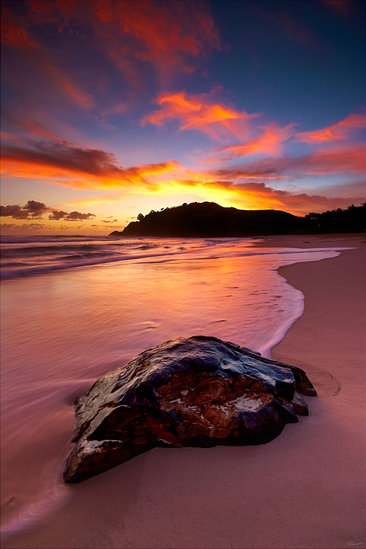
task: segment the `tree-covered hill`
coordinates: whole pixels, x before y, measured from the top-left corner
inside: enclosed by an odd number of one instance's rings
[[[241,210],[234,208],[223,207],[211,202],[195,203],[164,209],[158,212],[152,210],[146,217],[139,213],[138,220],[130,223],[121,231],[115,231],[110,235],[119,236],[158,236],[181,237],[218,237],[284,234],[343,232],[358,232],[366,230],[366,203],[361,206],[351,206],[345,210],[339,209],[322,213],[310,213],[304,217],[298,217],[283,211],[275,210]]]

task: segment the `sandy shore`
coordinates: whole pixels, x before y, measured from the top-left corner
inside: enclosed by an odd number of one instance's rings
[[[70,498],[67,504],[40,525],[8,541],[3,548],[162,548],[313,548],[366,548],[365,478],[366,438],[365,433],[366,281],[366,236],[271,237],[269,245],[306,247],[355,246],[336,258],[285,267],[279,272],[305,294],[305,312],[272,353],[272,357],[304,368],[318,390],[319,398],[308,398],[311,416],[300,419],[300,423],[288,425],[280,436],[269,444],[253,447],[220,447],[209,449],[156,449],[86,482],[70,487]]]

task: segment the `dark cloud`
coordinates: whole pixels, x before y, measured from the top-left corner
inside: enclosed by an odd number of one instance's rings
[[[59,220],[64,218],[67,214],[67,212],[60,210],[52,210],[52,214],[50,214],[48,219],[51,220]]]
[[[58,220],[63,219],[68,221],[85,220],[95,217],[95,214],[90,213],[86,213],[86,214],[76,211],[71,212],[67,212],[60,210],[52,210],[52,214],[50,215],[49,216],[49,220]]]
[[[6,217],[10,217],[14,219],[41,219],[43,215],[48,212],[51,212],[47,219],[52,220],[58,220],[63,219],[68,221],[87,220],[95,217],[95,214],[89,213],[82,213],[77,211],[69,212],[53,209],[48,207],[43,203],[32,200],[28,200],[25,206],[15,205],[0,206],[0,216]]]
[[[44,203],[43,203],[32,200],[29,200],[23,209],[33,218],[39,218],[43,215],[42,214],[50,210],[49,209]]]
[[[0,216],[13,217],[11,218],[18,219],[27,219],[28,217],[28,212],[24,210],[21,206],[17,205],[9,205],[5,206],[0,206]]]
[[[32,200],[29,200],[26,205],[22,207],[18,205],[14,205],[0,206],[0,216],[6,216],[11,217],[15,219],[34,219],[41,218],[43,214],[50,209],[43,203]]]
[[[3,149],[3,154],[6,159],[27,162],[60,168],[69,171],[78,173],[82,172],[94,175],[101,175],[105,173],[118,173],[119,169],[116,165],[117,161],[113,155],[97,149],[83,149],[72,145],[66,142],[60,143],[45,140],[38,142],[25,141],[24,146],[8,145],[4,144]]]
[[[67,214],[64,219],[69,221],[84,220],[89,219],[95,217],[95,214],[93,214],[89,213],[85,214],[75,211],[74,211]]]

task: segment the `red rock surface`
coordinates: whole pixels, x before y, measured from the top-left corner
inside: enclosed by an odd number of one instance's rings
[[[107,374],[96,382],[89,391],[76,402],[75,410],[76,420],[74,440],[76,444],[67,461],[64,476],[65,482],[77,482],[98,473],[156,446],[212,446],[220,444],[254,444],[263,443],[273,439],[281,432],[286,423],[298,421],[296,414],[308,415],[308,407],[299,394],[316,395],[315,390],[303,371],[298,368],[264,358],[252,351],[212,337],[196,336],[191,338],[173,340],[142,353],[123,367]]]

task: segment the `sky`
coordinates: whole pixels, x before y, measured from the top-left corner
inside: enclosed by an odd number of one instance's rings
[[[358,0],[193,0],[2,0],[1,218],[3,234],[70,234],[105,235],[152,211],[191,202],[209,201],[242,209],[279,209],[298,215],[361,204],[366,201],[366,137],[365,2]]]

